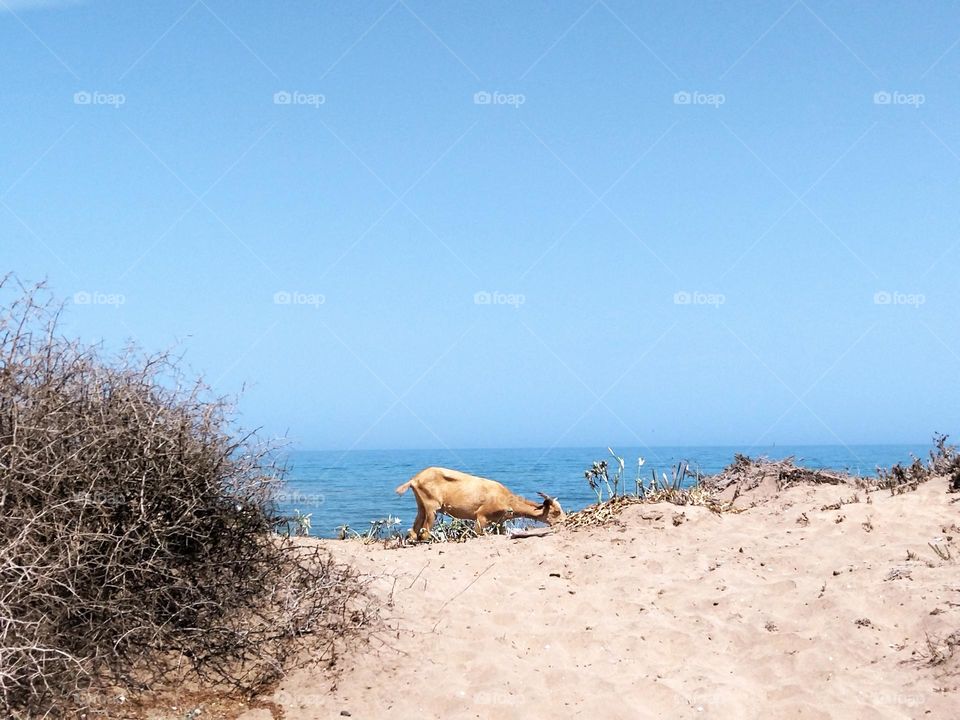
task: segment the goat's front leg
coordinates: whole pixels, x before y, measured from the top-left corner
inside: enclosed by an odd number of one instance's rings
[[[425,510],[422,502],[418,496],[416,497],[417,509],[417,515],[413,527],[409,532],[407,536],[409,540],[417,541],[418,540],[425,521]]]
[[[485,515],[478,513],[475,522],[475,526],[476,532],[478,536],[485,534],[485,526],[489,523],[488,519]]]

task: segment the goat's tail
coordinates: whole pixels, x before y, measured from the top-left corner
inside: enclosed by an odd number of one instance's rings
[[[394,490],[399,495],[404,494],[412,485],[412,480],[401,485]]]

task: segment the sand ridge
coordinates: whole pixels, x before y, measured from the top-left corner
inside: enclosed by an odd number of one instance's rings
[[[741,513],[716,515],[704,507],[651,504],[630,505],[612,525],[519,540],[490,536],[460,544],[433,544],[392,550],[356,542],[321,541],[340,559],[351,561],[375,577],[371,589],[383,600],[385,628],[369,649],[342,656],[336,678],[316,668],[294,671],[273,694],[288,720],[340,718],[342,711],[355,718],[544,718],[952,718],[960,716],[960,653],[935,668],[923,659],[928,643],[960,629],[960,577],[956,560],[960,546],[960,505],[939,478],[897,497],[884,490],[867,495],[848,486],[797,486]],[[937,556],[929,542],[953,548],[951,561]]]

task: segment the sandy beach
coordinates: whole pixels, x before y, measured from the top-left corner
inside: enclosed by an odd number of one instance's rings
[[[960,630],[960,581],[955,560],[960,553],[960,506],[942,478],[900,495],[881,490],[867,495],[848,486],[806,485],[739,501],[756,506],[739,513],[716,514],[705,508],[662,503],[631,505],[610,525],[523,539],[490,536],[459,544],[435,544],[395,549],[355,542],[317,541],[374,577],[371,590],[382,600],[385,626],[368,648],[341,655],[334,675],[315,669],[294,671],[271,697],[287,720],[354,718],[543,718],[948,718],[957,716],[960,646],[952,658],[949,635]],[[243,718],[270,718],[270,711],[259,708]],[[951,553],[950,561],[939,556],[929,543]],[[932,657],[931,644],[943,654]]]

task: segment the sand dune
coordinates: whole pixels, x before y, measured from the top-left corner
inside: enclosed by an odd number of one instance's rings
[[[821,509],[855,494],[848,486],[803,486],[791,488],[740,514],[715,515],[705,508],[662,504],[630,506],[614,525],[518,540],[492,536],[461,544],[438,544],[388,550],[355,542],[322,541],[341,559],[351,560],[376,577],[372,588],[383,599],[386,628],[369,649],[342,657],[336,678],[315,670],[296,671],[273,695],[288,720],[341,717],[394,718],[954,718],[960,716],[960,652],[936,667],[924,659],[929,643],[960,630],[960,577],[956,560],[942,560],[927,543],[934,541],[960,555],[960,504],[939,479],[897,497],[884,490],[837,509]]]

